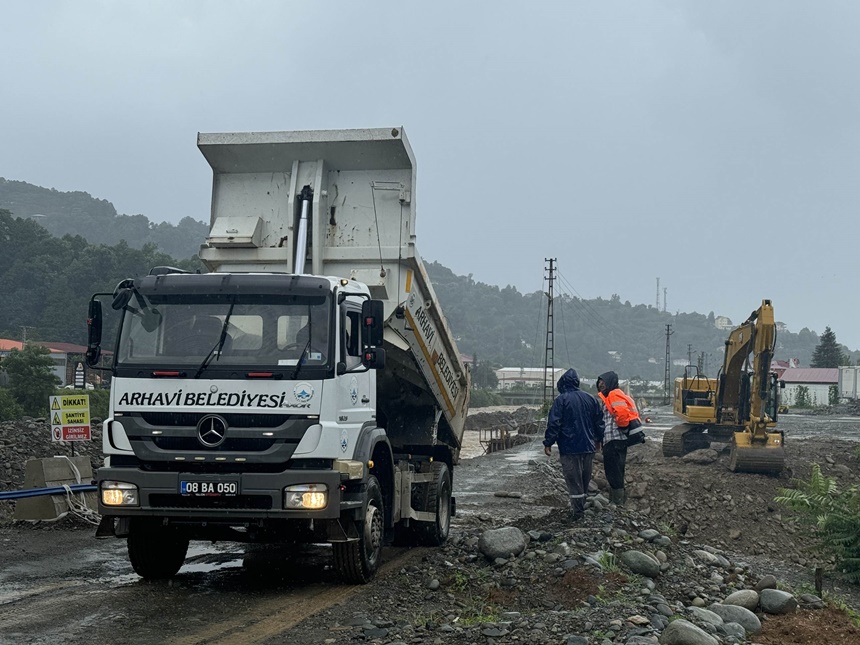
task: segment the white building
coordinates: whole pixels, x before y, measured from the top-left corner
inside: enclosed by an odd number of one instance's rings
[[[542,388],[544,385],[545,371],[543,367],[537,368],[515,367],[506,367],[495,371],[496,376],[498,380],[498,389],[504,390],[516,387],[537,387]],[[558,380],[567,370],[563,368],[556,368],[546,373],[546,384],[554,388]]]
[[[722,330],[728,330],[733,328],[734,326],[730,318],[723,316],[716,316],[714,320],[714,324],[717,329]]]
[[[830,388],[838,386],[839,368],[790,368],[785,370],[780,378],[786,384],[781,394],[781,403],[790,406],[797,405],[798,399],[798,393],[801,387],[806,388],[808,404],[814,407],[829,405]]]

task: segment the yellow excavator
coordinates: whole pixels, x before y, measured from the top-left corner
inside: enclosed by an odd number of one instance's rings
[[[773,308],[770,300],[763,300],[761,306],[743,323],[731,331],[726,343],[724,363],[716,379],[700,375],[694,366],[688,366],[683,377],[674,381],[674,414],[684,422],[665,432],[662,446],[664,456],[681,456],[696,449],[709,447],[712,441],[731,442],[730,471],[780,474],[785,464],[784,435],[776,429],[778,411],[780,381],[770,369],[775,347],[776,329]]]

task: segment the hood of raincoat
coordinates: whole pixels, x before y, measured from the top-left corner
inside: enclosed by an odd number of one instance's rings
[[[575,369],[571,368],[566,371],[559,379],[557,383],[558,392],[563,393],[569,391],[579,390],[580,380],[578,374]]]
[[[619,387],[619,382],[618,375],[613,371],[609,371],[600,375],[598,378],[603,381],[606,387],[605,392],[607,393]]]

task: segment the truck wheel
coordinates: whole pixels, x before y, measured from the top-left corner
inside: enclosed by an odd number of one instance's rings
[[[145,579],[166,579],[175,575],[183,565],[189,544],[189,540],[181,536],[175,529],[161,526],[151,521],[141,518],[133,518],[130,523],[127,547],[130,561],[135,572]]]
[[[375,574],[379,566],[384,537],[384,506],[381,488],[376,477],[372,475],[368,478],[366,494],[367,500],[363,521],[358,524],[359,540],[333,543],[334,566],[341,579],[348,583],[361,584],[369,582]]]
[[[450,471],[446,463],[436,460],[432,465],[433,478],[431,482],[420,487],[415,497],[422,495],[417,501],[413,496],[413,507],[418,510],[435,513],[435,522],[415,522],[416,536],[420,544],[428,546],[440,546],[446,542],[450,531],[452,485]]]

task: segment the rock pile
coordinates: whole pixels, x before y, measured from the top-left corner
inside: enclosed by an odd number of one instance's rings
[[[514,526],[485,527],[477,525],[459,532],[447,545],[426,555],[421,565],[412,565],[388,576],[381,586],[386,591],[360,611],[332,610],[316,617],[305,629],[329,620],[329,629],[338,635],[325,643],[448,644],[519,642],[540,644],[713,645],[752,643],[769,617],[824,608],[823,600],[811,594],[795,594],[777,588],[777,577],[758,571],[709,544],[666,535],[636,512],[620,511],[599,493],[590,497],[585,520],[570,527],[565,512],[542,518],[528,518]]]
[[[51,426],[46,418],[27,418],[21,420],[0,422],[0,490],[19,490],[23,488],[27,460],[52,457],[56,455],[71,456],[73,447],[75,455],[85,455],[89,457],[94,471],[101,463],[101,424],[94,420],[92,428],[92,440],[88,442],[51,442]],[[0,501],[0,521],[11,517],[14,507],[14,501]]]

